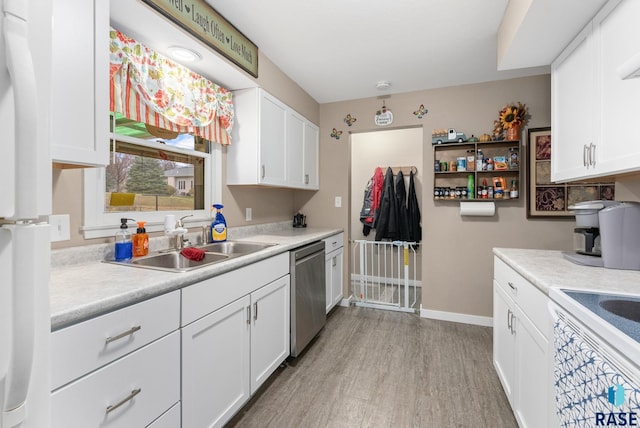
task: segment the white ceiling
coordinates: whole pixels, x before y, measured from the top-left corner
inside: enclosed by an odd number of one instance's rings
[[[255,43],[272,62],[320,103],[339,101],[548,73],[548,66],[516,70],[498,71],[496,64],[497,31],[509,0],[319,0],[206,0],[210,5]],[[190,44],[203,53],[204,47],[139,1],[111,0],[111,21],[118,29],[162,52],[170,45]],[[188,64],[194,70],[231,89],[255,86],[255,81],[226,62],[213,58],[214,64],[208,63],[210,55],[206,55],[200,64]],[[389,90],[381,91],[374,86],[381,80],[390,81]]]

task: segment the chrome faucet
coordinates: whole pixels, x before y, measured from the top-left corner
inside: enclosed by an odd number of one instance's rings
[[[179,251],[183,249],[185,244],[188,240],[184,239],[184,235],[187,231],[183,224],[183,220],[194,215],[190,214],[182,217],[175,221],[175,217],[172,215],[167,215],[165,218],[165,234],[169,236],[174,238],[173,248],[168,251]]]
[[[183,220],[186,218],[191,217],[194,215],[192,214],[188,214],[190,215],[186,215],[178,219],[176,223],[176,228],[183,228]]]

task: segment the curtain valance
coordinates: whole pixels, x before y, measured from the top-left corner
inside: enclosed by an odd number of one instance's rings
[[[132,119],[159,127],[185,133],[191,133],[224,145],[230,144],[234,117],[232,93],[210,81],[202,76],[148,48],[111,27],[110,36],[110,96],[111,110],[119,112]]]

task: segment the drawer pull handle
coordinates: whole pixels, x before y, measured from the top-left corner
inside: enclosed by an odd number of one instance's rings
[[[258,319],[258,304],[256,301],[254,304],[254,321]]]
[[[116,341],[125,337],[130,336],[141,329],[141,326],[135,326],[130,329],[126,331],[115,336],[111,336],[106,338],[105,341],[106,344]]]
[[[250,325],[251,323],[251,306],[247,306],[246,309],[247,314],[246,323]]]
[[[137,395],[141,392],[141,388],[137,388],[133,390],[132,390],[130,394],[126,397],[117,403],[113,405],[111,405],[106,408],[105,414],[109,414],[111,412],[115,410],[134,398]]]
[[[516,288],[512,282],[508,282],[509,287],[513,290],[516,291],[517,291],[517,286]]]

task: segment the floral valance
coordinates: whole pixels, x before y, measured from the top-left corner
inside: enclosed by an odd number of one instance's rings
[[[210,81],[202,76],[150,49],[112,28],[110,34],[110,76],[111,110],[119,112],[132,119],[159,127],[175,131],[192,133],[224,145],[230,144],[234,117],[232,93]]]

